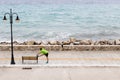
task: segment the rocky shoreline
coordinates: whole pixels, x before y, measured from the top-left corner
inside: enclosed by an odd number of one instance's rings
[[[49,41],[45,43],[41,41],[42,42],[37,43],[39,42],[33,41],[28,41],[20,43],[21,42],[14,41],[14,51],[38,51],[40,47],[43,47],[50,51],[120,51],[120,39],[116,40],[101,40],[97,41],[87,40],[78,40],[74,38],[71,38],[67,41]],[[1,42],[0,45],[0,51],[9,51],[11,50],[11,46],[9,42]]]
[[[32,41],[19,42],[15,41],[12,43],[15,45],[120,45],[120,39],[114,40],[113,39],[107,40],[100,40],[94,41],[89,39],[83,40],[78,40],[74,38],[70,38],[69,40],[65,41],[53,41],[41,42],[43,41],[37,42],[32,40]],[[0,45],[8,45],[11,43],[9,42],[0,42]]]

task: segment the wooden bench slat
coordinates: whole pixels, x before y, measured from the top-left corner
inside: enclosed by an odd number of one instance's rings
[[[37,64],[38,62],[38,57],[36,56],[22,56],[22,62],[23,64],[24,60],[37,60]]]
[[[31,57],[27,56],[26,58],[26,56],[22,58],[25,60],[37,60],[37,57]]]

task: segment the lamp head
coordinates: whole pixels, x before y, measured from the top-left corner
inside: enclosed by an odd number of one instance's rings
[[[4,16],[3,20],[7,20],[6,16]]]
[[[20,20],[18,16],[16,17],[16,21],[19,21]]]

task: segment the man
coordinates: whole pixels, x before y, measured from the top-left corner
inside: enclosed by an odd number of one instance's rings
[[[48,58],[48,51],[43,48],[40,48],[40,50],[38,54],[37,53],[37,57],[39,57],[45,55],[47,60],[46,64],[47,62],[48,64],[49,59]]]

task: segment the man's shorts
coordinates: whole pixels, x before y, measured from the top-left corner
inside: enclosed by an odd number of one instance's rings
[[[45,57],[48,57],[48,53],[43,55],[47,56]]]

